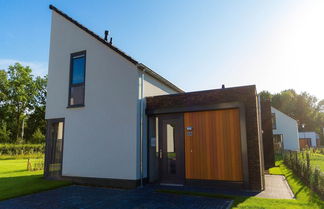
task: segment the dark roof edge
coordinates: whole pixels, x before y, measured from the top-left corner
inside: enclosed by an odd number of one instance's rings
[[[179,88],[175,85],[170,82],[169,81],[158,74],[144,65],[139,63],[139,62],[134,59],[119,49],[111,44],[107,42],[102,38],[72,18],[54,6],[50,4],[49,7],[52,10],[56,12],[62,16],[66,19],[74,24],[81,29],[86,32],[93,37],[114,51],[132,63],[137,66],[138,69],[143,70],[139,65],[144,67],[145,71],[146,72],[156,79],[169,87],[174,90],[180,92],[185,92]]]

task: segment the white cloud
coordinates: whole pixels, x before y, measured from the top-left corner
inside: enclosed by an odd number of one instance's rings
[[[48,64],[44,62],[23,61],[20,60],[10,59],[0,59],[0,69],[8,69],[8,66],[11,65],[12,65],[18,62],[22,64],[24,66],[29,66],[32,70],[32,74],[35,76],[43,76],[47,74],[48,68]]]

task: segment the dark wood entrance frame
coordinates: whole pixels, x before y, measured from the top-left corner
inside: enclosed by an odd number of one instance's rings
[[[247,144],[246,127],[245,108],[243,103],[239,102],[231,102],[227,103],[222,103],[211,105],[192,106],[188,107],[163,108],[159,109],[155,109],[147,112],[150,116],[155,116],[157,117],[162,114],[170,114],[175,113],[194,112],[201,111],[214,110],[218,110],[227,109],[238,108],[240,113],[240,123],[241,145],[242,157],[243,177],[244,181],[243,182],[244,187],[247,188],[249,184],[248,158],[247,151]]]

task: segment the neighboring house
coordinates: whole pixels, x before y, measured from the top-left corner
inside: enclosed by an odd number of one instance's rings
[[[217,185],[222,184],[259,191],[264,189],[264,177],[260,112],[255,86],[248,86],[186,93],[144,65],[138,62],[108,42],[80,24],[53,6],[50,6],[52,13],[48,83],[48,91],[46,111],[47,127],[45,167],[45,177],[51,179],[68,179],[74,182],[117,187],[134,188],[145,181],[179,185],[188,184],[205,185]]]
[[[299,132],[299,138],[300,148],[302,149],[308,147],[319,147],[320,145],[320,139],[319,134],[318,134],[315,132]]]
[[[271,107],[272,117],[273,132],[274,142],[274,146],[275,152],[280,152],[283,150],[300,150],[299,146],[298,127],[297,121],[289,116],[283,113],[277,109],[273,107]]]

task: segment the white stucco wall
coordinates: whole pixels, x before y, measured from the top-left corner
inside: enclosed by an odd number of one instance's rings
[[[68,176],[125,179],[139,179],[139,135],[140,131],[139,124],[139,101],[140,73],[136,66],[70,22],[60,15],[53,11],[52,18],[48,80],[48,92],[46,112],[46,119],[65,118],[63,161],[62,176]],[[67,108],[69,83],[70,53],[86,50],[85,108]],[[151,96],[176,92],[150,76],[145,75],[144,96]],[[146,143],[144,139],[143,149],[144,171],[146,177]],[[146,128],[146,117],[144,123]],[[146,138],[146,129],[144,133]]]
[[[299,132],[299,138],[310,138],[311,140],[311,145],[312,147],[316,147],[317,146],[316,139],[319,139],[319,135],[317,133],[313,132]]]
[[[273,107],[271,107],[271,112],[276,114],[276,129],[273,129],[273,134],[281,134],[283,135],[283,139],[284,149],[287,150],[300,150],[299,145],[298,128],[297,121]]]
[[[62,174],[65,176],[73,176],[126,179],[136,179],[136,165],[137,151],[136,147],[137,139],[137,126],[138,78],[138,71],[134,65],[77,27],[55,12],[53,12],[52,19],[51,41],[50,50],[48,92],[46,115],[46,119],[57,118],[65,118],[64,144],[63,159],[63,167]],[[67,108],[69,79],[70,53],[86,50],[85,108]]]
[[[146,97],[159,95],[172,94],[177,93],[176,91],[158,81],[154,78],[151,76],[147,74],[145,74],[144,81],[144,96]]]

